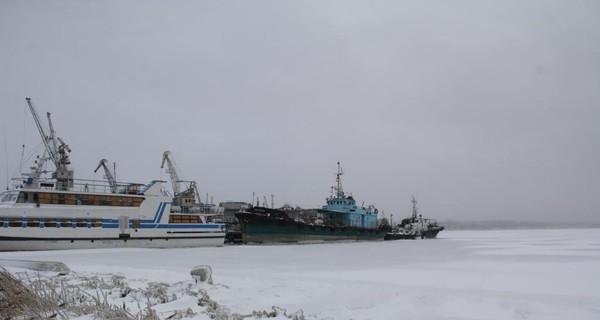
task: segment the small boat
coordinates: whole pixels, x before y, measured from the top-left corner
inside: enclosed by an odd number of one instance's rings
[[[326,204],[319,209],[303,210],[291,210],[287,208],[278,209],[256,206],[251,206],[243,209],[235,214],[241,226],[243,243],[292,243],[336,241],[382,240],[387,233],[386,229],[379,228],[377,218],[378,210],[373,206],[364,207],[358,206],[352,195],[346,195],[342,188],[341,177],[343,173],[338,162],[338,170],[336,174],[337,187],[332,187],[332,195],[326,199]]]
[[[411,230],[405,230],[401,228],[394,228],[389,232],[385,235],[384,240],[413,240],[417,238],[417,234]]]
[[[401,224],[399,224],[386,234],[385,240],[414,239],[418,238],[427,239],[436,238],[439,232],[444,231],[444,227],[439,225],[435,219],[423,218],[417,211],[417,201],[413,195],[412,200],[413,207],[412,210],[412,216],[402,220]]]
[[[220,223],[209,223],[202,214],[177,212],[172,206],[173,200],[162,185],[164,181],[154,180],[147,184],[131,183],[118,183],[106,165],[106,159],[101,160],[96,171],[103,167],[108,181],[86,180],[74,179],[73,170],[69,168],[70,161],[68,154],[71,150],[62,139],[56,136],[48,113],[48,122],[49,134],[45,130],[29,97],[27,101],[45,146],[45,153],[22,179],[18,179],[17,187],[0,193],[0,251],[78,249],[128,247],[160,248],[177,247],[223,246],[225,234],[225,225]],[[45,164],[49,159],[54,165],[56,170],[52,174],[51,178],[42,178]]]

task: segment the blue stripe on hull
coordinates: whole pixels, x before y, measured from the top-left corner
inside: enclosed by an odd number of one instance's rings
[[[223,230],[226,226],[223,224],[211,224],[199,223],[177,224],[164,224],[159,223],[163,217],[166,207],[171,202],[161,202],[157,208],[155,215],[152,219],[140,219],[140,225],[139,229],[214,229],[218,232]],[[102,229],[119,229],[119,223],[118,219],[110,218],[101,219]],[[26,225],[26,219],[24,216],[21,228],[28,228]],[[4,218],[3,225],[4,228],[8,228],[8,221]],[[129,227],[131,230],[132,224],[130,220]],[[62,228],[71,228],[62,226]],[[75,219],[82,219],[80,218],[72,218]]]

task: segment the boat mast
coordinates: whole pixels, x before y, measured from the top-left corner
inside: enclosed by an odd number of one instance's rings
[[[413,194],[412,198],[412,202],[413,206],[412,211],[412,218],[414,221],[417,217],[417,202],[415,197]]]
[[[336,174],[336,179],[337,185],[336,190],[338,198],[339,197],[344,197],[344,195],[341,180],[341,175],[343,175],[343,171],[341,167],[340,166],[340,162],[337,162],[338,168],[338,170]]]

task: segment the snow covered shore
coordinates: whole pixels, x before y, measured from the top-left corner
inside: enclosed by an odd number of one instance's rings
[[[111,249],[0,253],[0,264],[13,274],[24,272],[58,278],[56,271],[33,271],[9,260],[55,261],[64,263],[71,271],[67,276],[73,282],[93,278],[119,282],[132,290],[128,295],[115,289],[107,295],[113,304],[124,305],[134,313],[145,307],[146,299],[140,303],[139,293],[151,285],[165,292],[164,298],[155,298],[152,307],[161,318],[172,316],[175,310],[188,310],[188,316],[197,319],[210,319],[206,303],[199,303],[200,297],[189,294],[190,288],[197,292],[201,289],[225,311],[240,315],[252,315],[253,311],[272,311],[274,305],[282,309],[277,318],[284,319],[302,316],[309,319],[600,319],[600,229],[443,231],[436,240],[400,240],[396,241],[297,245],[227,246],[220,248],[176,249]],[[189,271],[198,264],[212,267],[214,285],[194,283]],[[251,319],[261,315],[255,312]]]

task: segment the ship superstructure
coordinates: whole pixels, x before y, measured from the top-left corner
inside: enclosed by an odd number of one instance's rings
[[[378,210],[372,205],[365,207],[357,205],[355,200],[352,195],[346,195],[343,190],[341,179],[341,177],[344,173],[338,161],[338,169],[336,174],[336,186],[332,187],[331,196],[326,199],[326,204],[320,209],[317,211],[323,214],[325,219],[328,219],[331,223],[345,226],[372,229],[377,228],[377,216]]]
[[[173,199],[162,186],[163,181],[155,180],[147,184],[131,183],[118,183],[106,164],[108,160],[102,159],[96,169],[104,168],[107,181],[85,180],[75,180],[68,155],[72,150],[61,138],[57,138],[48,112],[49,134],[45,129],[29,97],[27,102],[45,147],[45,152],[31,168],[31,172],[18,181],[17,188],[0,193],[0,251],[13,250],[41,250],[118,247],[178,247],[219,246],[224,244],[225,224],[209,223],[201,215],[170,212]],[[42,178],[47,159],[56,167],[50,178]]]

